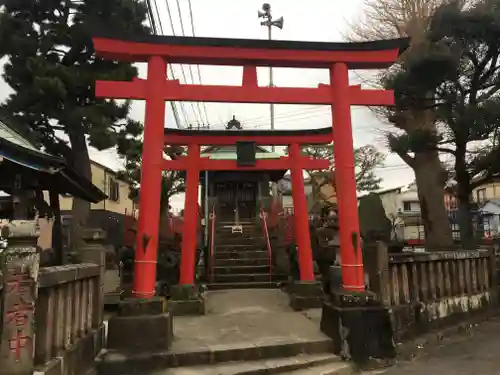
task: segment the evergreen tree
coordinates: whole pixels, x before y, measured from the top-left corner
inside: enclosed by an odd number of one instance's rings
[[[129,63],[105,60],[95,57],[91,38],[94,28],[104,24],[107,29],[130,34],[150,33],[145,24],[147,9],[140,0],[17,0],[7,2],[0,17],[0,57],[7,57],[3,78],[14,91],[3,105],[18,121],[36,132],[41,146],[51,153],[64,156],[79,173],[90,179],[91,173],[87,143],[101,150],[115,146],[119,136],[127,122],[129,103],[96,98],[94,92],[95,80],[130,80],[137,75],[137,69]],[[72,216],[74,246],[78,242],[80,230],[89,215],[90,204],[74,198]],[[65,135],[67,140],[62,140],[61,135]]]
[[[139,198],[142,161],[142,154],[143,144],[142,140],[143,126],[140,122],[130,121],[124,129],[122,130],[118,140],[118,153],[125,156],[125,166],[124,170],[120,171],[120,177],[131,185],[129,198],[137,202]],[[168,216],[169,205],[169,201],[172,196],[185,191],[184,174],[182,171],[163,171],[162,178],[162,185],[160,203],[161,214],[162,220]],[[166,146],[164,150],[166,157],[174,160],[181,156],[185,155],[185,148],[177,146]]]
[[[417,108],[423,111],[428,111],[439,126],[436,132],[423,130],[392,138],[393,147],[410,152],[418,152],[418,150],[429,150],[447,154],[454,160],[453,174],[457,184],[457,193],[459,201],[459,222],[462,246],[472,247],[474,236],[472,222],[470,197],[473,189],[479,185],[489,181],[494,173],[498,172],[498,158],[499,154],[497,130],[500,126],[500,0],[484,0],[475,2],[464,8],[457,3],[448,4],[439,8],[431,18],[425,39],[416,47],[419,53],[414,55],[407,61],[406,69],[397,71],[388,79],[388,84],[395,89],[398,106],[402,108]]]
[[[417,46],[425,39],[430,17],[439,6],[455,0],[365,0],[363,19],[352,25],[351,40],[374,40],[407,37],[411,38],[410,48],[403,54],[393,68],[400,72],[404,72],[407,68],[407,61],[420,53]],[[430,250],[449,249],[454,245],[449,221],[444,202],[444,190],[447,174],[439,158],[439,154],[435,148],[421,148],[410,151],[394,142],[395,134],[389,134],[389,144],[393,152],[397,153],[406,164],[413,169],[418,187],[418,194],[425,231],[426,248]],[[417,107],[409,106],[402,107],[398,103],[388,108],[376,108],[376,113],[395,126],[398,130],[397,135],[402,134],[412,136],[421,132],[436,132],[438,125],[432,115],[432,111]],[[387,83],[386,71],[375,79],[375,84],[382,87],[391,88]],[[461,4],[466,0],[459,0]]]

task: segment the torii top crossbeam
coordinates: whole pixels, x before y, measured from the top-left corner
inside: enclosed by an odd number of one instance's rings
[[[257,66],[316,68],[330,69],[334,63],[344,63],[348,69],[381,69],[388,68],[408,45],[408,39],[399,39],[371,42],[347,43],[304,42],[209,38],[157,36],[140,36],[126,37],[114,34],[101,34],[93,38],[95,51],[100,56],[115,60],[141,62],[149,61],[152,56],[163,57],[168,63],[243,66],[243,79],[242,86],[231,86],[182,84],[177,80],[167,80],[161,94],[165,101],[227,102],[326,105],[332,105],[332,93],[330,85],[321,84],[314,88],[257,87]],[[97,81],[96,90],[98,96],[110,98],[143,100],[146,96],[148,88],[146,80],[137,79],[132,82]],[[351,105],[361,105],[372,106],[393,104],[393,93],[385,90],[362,90],[359,85],[349,87],[347,94]]]
[[[99,32],[94,34],[94,48],[99,55],[106,58],[123,61],[147,62],[151,56],[162,56],[172,63],[212,65],[226,65],[243,66],[248,65],[282,67],[317,68],[330,68],[332,63],[337,62],[346,63],[349,69],[385,69],[392,65],[398,57],[409,45],[409,39],[405,38],[397,39],[351,43],[335,42],[314,42],[242,39],[141,35],[126,36],[115,33]]]
[[[307,129],[281,130],[240,130],[236,131],[226,130],[197,130],[166,128],[164,129],[165,139],[165,144],[172,145],[188,145],[192,143],[203,145],[234,145],[239,141],[252,141],[261,146],[278,145],[286,146],[294,143],[306,145],[323,145],[331,143],[333,135],[332,127],[327,128]]]

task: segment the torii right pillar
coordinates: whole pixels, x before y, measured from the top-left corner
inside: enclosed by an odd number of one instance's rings
[[[349,86],[348,67],[343,63],[335,63],[330,70],[330,83],[332,98],[333,135],[335,167],[335,178],[338,200],[338,210],[342,279],[343,287],[331,290],[329,298],[323,302],[320,330],[332,339],[334,353],[354,362],[362,367],[368,363],[372,364],[373,360],[393,358],[396,352],[394,344],[393,331],[389,309],[382,304],[378,296],[365,288],[363,261],[360,240],[356,191],[355,164],[350,108],[352,99],[348,91]]]
[[[359,222],[356,191],[355,164],[351,116],[351,105],[349,93],[349,71],[346,63],[335,63],[330,70],[330,85],[332,92],[333,145],[335,165],[335,182],[337,194],[338,218],[340,237],[340,251],[343,289],[350,291],[365,291],[364,271],[359,230]]]

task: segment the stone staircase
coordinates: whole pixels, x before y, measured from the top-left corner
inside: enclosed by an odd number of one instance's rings
[[[331,339],[320,331],[321,310],[317,309],[304,312],[293,311],[288,305],[288,295],[280,289],[255,289],[209,291],[205,293],[207,312],[204,316],[179,316],[174,319],[174,338],[168,351],[163,350],[143,352],[123,351],[109,348],[101,353],[97,361],[98,375],[248,375],[281,374],[308,375],[354,375],[357,369],[352,364],[343,361],[334,354],[334,345]]]
[[[254,222],[241,223],[242,229],[242,233],[233,233],[232,229],[233,223],[218,223],[215,232],[213,277],[207,288],[212,290],[229,289],[266,288],[274,288],[278,287],[278,283],[287,279],[287,275],[275,274],[269,263],[269,254],[264,236],[261,228]]]

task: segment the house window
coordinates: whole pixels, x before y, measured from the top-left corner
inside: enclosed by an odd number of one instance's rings
[[[411,202],[403,202],[403,211],[411,211]]]
[[[110,178],[109,181],[109,200],[117,202],[120,198],[119,193],[119,184],[114,178]]]
[[[481,188],[483,189],[479,189],[476,191],[477,197],[477,201],[478,203],[482,203],[486,201],[486,188]]]

